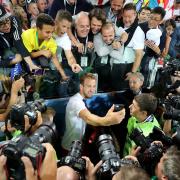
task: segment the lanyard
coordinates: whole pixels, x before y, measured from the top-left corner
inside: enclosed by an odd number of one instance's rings
[[[87,35],[85,43],[84,48],[83,54],[86,54],[87,50],[88,37]],[[75,32],[75,36],[78,42],[80,43],[80,42],[77,36],[76,31]]]
[[[114,15],[110,7],[110,10],[108,14],[108,18],[113,22],[113,20],[115,25],[116,25],[117,19],[117,15]]]
[[[73,16],[74,16],[76,12],[76,8],[77,2],[76,0],[74,7],[74,9]],[[67,0],[64,0],[64,3],[65,9],[66,11],[66,6]]]

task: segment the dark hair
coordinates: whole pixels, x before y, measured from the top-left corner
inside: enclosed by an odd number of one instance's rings
[[[155,7],[152,11],[151,13],[153,14],[157,14],[161,15],[161,19],[163,19],[165,17],[166,11],[161,7]]]
[[[70,22],[74,21],[73,20],[71,15],[68,11],[64,10],[59,10],[56,15],[56,16],[55,20],[58,21],[66,20]]]
[[[139,11],[140,14],[142,11],[143,10],[147,10],[151,12],[151,8],[147,6],[142,7]]]
[[[176,24],[174,20],[173,19],[169,19],[167,20],[166,20],[165,24],[165,28],[169,26],[171,26],[175,29],[176,28]]]
[[[93,9],[89,12],[89,16],[90,22],[94,16],[97,20],[98,20],[102,22],[103,25],[106,21],[106,16],[105,12],[101,9],[99,8],[95,8]]]
[[[85,79],[91,79],[96,80],[96,77],[91,73],[86,73],[80,77],[80,84],[82,84],[83,86]]]
[[[123,12],[129,10],[134,10],[136,13],[136,8],[135,4],[131,3],[127,3],[123,8]]]
[[[55,23],[53,19],[50,15],[44,13],[40,13],[42,14],[39,14],[37,18],[36,25],[37,28],[42,29],[43,25],[46,25],[55,26]]]
[[[140,108],[141,111],[146,111],[148,116],[152,114],[156,111],[157,107],[157,98],[154,96],[148,93],[143,93],[141,94],[134,97],[134,98]]]

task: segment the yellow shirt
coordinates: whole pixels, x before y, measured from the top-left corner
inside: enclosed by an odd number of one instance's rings
[[[27,30],[22,33],[22,39],[25,46],[30,53],[33,51],[44,50],[50,50],[53,56],[54,55],[56,54],[57,46],[57,45],[54,39],[52,38],[51,38],[48,40],[44,40],[39,47],[38,39],[38,35],[37,30],[36,28],[32,28]]]

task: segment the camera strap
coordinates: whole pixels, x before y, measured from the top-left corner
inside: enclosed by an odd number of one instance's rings
[[[6,119],[5,122],[5,129],[4,133],[5,133],[8,139],[12,139],[12,137],[13,137],[11,133],[8,129],[8,119]]]

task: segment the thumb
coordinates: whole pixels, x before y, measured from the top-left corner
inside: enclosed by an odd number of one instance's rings
[[[114,103],[108,111],[108,113],[115,111],[114,110]]]

